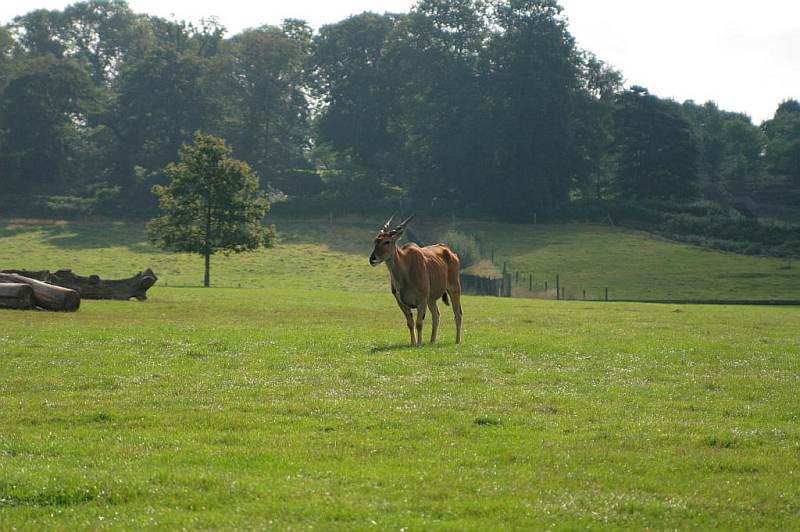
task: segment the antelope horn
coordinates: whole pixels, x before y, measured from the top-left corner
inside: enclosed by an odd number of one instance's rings
[[[384,223],[383,230],[388,230],[392,221],[394,217],[394,213],[385,224]]]
[[[397,227],[399,229],[404,229],[407,225],[414,217],[414,215],[412,215],[407,218],[407,219],[400,223]]]

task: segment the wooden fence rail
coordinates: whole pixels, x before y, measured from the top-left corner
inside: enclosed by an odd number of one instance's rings
[[[461,273],[461,287],[463,293],[473,295],[481,295],[503,297],[511,297],[512,278],[511,274],[506,274],[501,278],[493,278]]]

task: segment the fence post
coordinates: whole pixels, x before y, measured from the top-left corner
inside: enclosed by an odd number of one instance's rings
[[[544,283],[545,294],[545,298],[547,297],[548,289],[548,283],[546,280]]]
[[[606,286],[605,291],[605,301],[608,301],[609,300],[608,295],[608,289]]]
[[[558,274],[556,276],[556,299],[559,300],[560,298],[560,278]]]
[[[519,271],[516,271],[515,274],[515,284],[518,285],[519,283]]]
[[[532,272],[529,276],[529,292],[532,292],[533,290],[533,277]]]
[[[586,291],[584,288],[583,293],[583,300],[586,300]]]

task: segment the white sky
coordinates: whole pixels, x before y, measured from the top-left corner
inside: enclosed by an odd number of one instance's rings
[[[800,0],[598,0],[561,0],[573,34],[581,45],[622,71],[627,83],[645,86],[654,94],[679,100],[692,99],[699,103],[714,99],[725,110],[745,112],[757,123],[771,116],[780,101],[790,97],[800,99]],[[276,24],[288,17],[305,19],[315,27],[367,10],[378,12],[405,12],[414,0],[225,0],[128,0],[132,9],[165,17],[192,20],[213,15],[232,33],[265,23]],[[37,8],[60,9],[72,2],[61,0],[0,0],[0,23],[7,23],[15,16]]]

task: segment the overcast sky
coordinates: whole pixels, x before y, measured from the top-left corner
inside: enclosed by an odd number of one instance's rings
[[[573,34],[581,45],[622,71],[627,83],[645,86],[654,94],[679,100],[692,99],[698,102],[714,100],[724,109],[748,113],[757,123],[771,116],[780,101],[790,97],[800,99],[800,1],[793,0],[614,0],[561,0]],[[231,33],[266,23],[275,24],[288,17],[305,19],[315,27],[367,10],[379,12],[403,12],[409,9],[414,0],[222,0],[128,0],[133,11],[191,20],[214,14]],[[61,9],[72,2],[61,0],[0,0],[0,22],[6,23],[15,16],[37,8]]]

